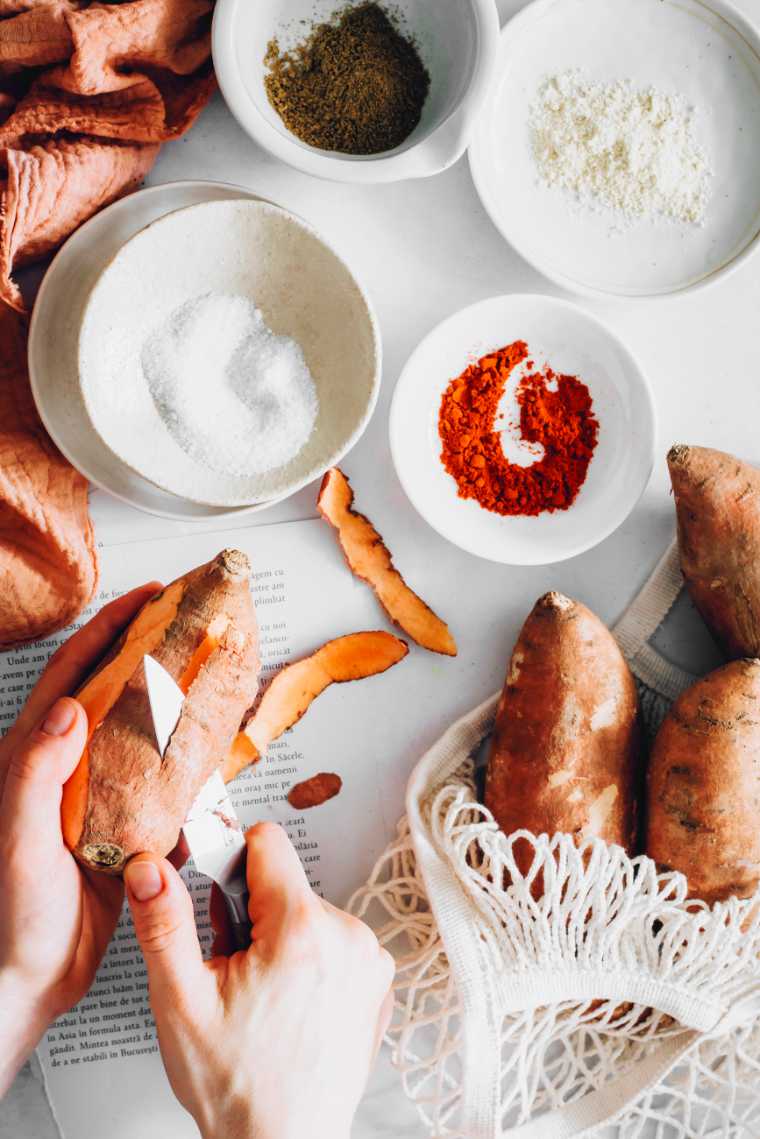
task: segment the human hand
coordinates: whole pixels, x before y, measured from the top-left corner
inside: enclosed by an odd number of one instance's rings
[[[105,607],[54,654],[13,727],[0,742],[0,1095],[30,1051],[34,1048],[50,1022],[78,1002],[87,993],[119,917],[123,896],[122,880],[82,869],[64,845],[60,820],[61,789],[80,758],[87,739],[87,718],[81,706],[67,694],[77,689],[136,611],[160,586],[154,583],[135,590]]]
[[[282,828],[266,822],[247,833],[247,867],[253,940],[249,950],[202,962],[191,899],[179,875],[169,863],[149,854],[138,855],[127,864],[125,878],[137,936],[145,957],[160,1046],[170,1083],[179,1101],[193,1116],[205,1139],[345,1139],[391,1014],[392,959],[365,924],[324,902],[310,888],[296,853]]]

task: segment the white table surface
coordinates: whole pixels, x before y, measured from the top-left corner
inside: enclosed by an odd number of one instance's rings
[[[446,578],[450,583],[452,624],[464,619],[467,594],[474,589],[493,598],[493,619],[481,635],[502,644],[505,660],[520,624],[539,594],[554,587],[589,603],[602,618],[612,623],[635,594],[673,534],[673,511],[664,457],[672,442],[709,445],[760,460],[760,253],[728,279],[696,294],[657,302],[577,302],[596,312],[631,345],[649,375],[658,412],[657,465],[645,495],[623,527],[593,551],[553,568],[515,569],[478,561],[438,537],[415,513],[401,490],[392,467],[387,436],[388,405],[401,367],[419,340],[443,318],[463,306],[494,294],[524,291],[564,295],[511,251],[490,223],[474,191],[466,158],[435,179],[375,187],[353,187],[319,181],[290,169],[256,148],[244,135],[217,96],[188,136],[164,148],[148,183],[198,177],[241,183],[304,216],[329,238],[363,280],[375,303],[384,342],[384,378],[379,404],[368,431],[344,464],[361,496],[362,508],[377,521],[400,565],[412,562],[427,566],[437,583]],[[355,1124],[354,1139],[422,1137],[425,1133],[386,1059],[381,1060]],[[0,1108],[0,1139],[53,1139],[56,1132],[39,1083],[27,1067]],[[313,516],[314,487],[252,520],[256,524]],[[736,6],[755,18],[760,17],[760,0],[735,0]],[[497,0],[503,20],[523,6],[520,0]],[[483,696],[494,686],[490,675],[484,678]]]

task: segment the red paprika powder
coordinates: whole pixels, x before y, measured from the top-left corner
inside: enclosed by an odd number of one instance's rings
[[[443,396],[439,416],[442,462],[457,484],[459,497],[476,499],[483,508],[502,515],[537,515],[542,512],[567,509],[574,501],[586,477],[598,437],[599,428],[588,389],[576,376],[556,375],[549,367],[539,373],[528,360],[529,352],[526,342],[519,340],[480,359],[449,384]],[[544,452],[532,465],[524,466],[510,462],[502,450],[501,433],[508,425],[497,421],[498,406],[513,370],[527,360],[527,366],[515,392],[519,411],[519,433],[523,441],[539,445]]]

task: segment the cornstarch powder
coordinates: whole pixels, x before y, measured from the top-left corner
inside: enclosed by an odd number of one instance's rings
[[[187,301],[171,313],[147,339],[140,354],[143,373],[161,419],[179,446],[197,463],[228,476],[258,474],[286,464],[297,455],[311,435],[318,412],[318,395],[300,345],[291,338],[274,334],[255,305],[245,296],[209,293]]]
[[[532,106],[529,121],[532,150],[541,180],[547,185],[572,191],[583,204],[607,207],[631,219],[655,220],[659,215],[679,222],[702,225],[710,193],[711,167],[706,153],[694,135],[694,110],[681,94],[664,92],[652,87],[637,89],[627,79],[607,83],[591,80],[575,69],[545,79]]]

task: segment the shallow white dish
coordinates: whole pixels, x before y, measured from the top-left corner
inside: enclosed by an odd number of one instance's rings
[[[713,280],[756,250],[760,233],[760,33],[723,0],[535,0],[503,28],[496,78],[472,138],[470,157],[473,178],[484,205],[500,232],[529,263],[565,288],[592,295],[652,296],[675,293]],[[540,184],[531,153],[527,121],[530,106],[544,77],[576,67],[598,80],[631,79],[636,87],[653,86],[682,94],[698,109],[694,130],[713,163],[712,191],[704,227],[640,220],[623,229],[610,211],[596,213],[577,207],[563,191]]]
[[[239,200],[208,202],[178,210],[149,225],[124,245],[99,277],[86,304],[80,332],[79,367],[84,402],[95,430],[122,462],[167,491],[200,503],[231,507],[293,493],[339,461],[361,435],[375,406],[380,382],[380,338],[368,298],[337,253],[300,218],[268,202]],[[294,338],[302,348],[319,396],[319,413],[308,441],[291,461],[259,474],[232,475],[213,470],[190,458],[166,427],[151,396],[140,359],[145,339],[185,303],[208,293],[232,293],[253,301],[274,333]]]
[[[347,6],[338,0],[243,0],[217,0],[213,21],[212,42],[214,65],[223,97],[242,127],[257,143],[288,164],[310,174],[337,181],[375,183],[430,176],[450,166],[462,155],[494,73],[500,20],[493,0],[394,0],[389,9],[399,14],[416,42],[432,81],[419,124],[401,146],[378,155],[356,156],[321,150],[307,145],[290,132],[269,103],[264,86],[264,59],[269,42],[275,37],[284,51],[301,42],[311,26],[330,19],[337,9]]]
[[[77,229],[58,252],[40,285],[33,311],[27,348],[31,386],[37,409],[49,434],[66,458],[94,485],[131,506],[153,515],[185,521],[230,517],[256,512],[274,504],[277,499],[231,510],[192,503],[156,487],[131,470],[110,451],[92,428],[81,394],[78,370],[78,338],[84,305],[95,282],[105,266],[124,243],[151,222],[173,210],[209,200],[256,198],[246,187],[200,181],[182,181],[156,186],[131,194],[108,207]]]
[[[571,303],[539,295],[506,295],[485,300],[458,312],[436,327],[415,350],[403,370],[393,397],[390,419],[390,441],[394,463],[401,482],[413,505],[432,527],[455,544],[477,556],[511,565],[547,565],[575,556],[599,543],[624,521],[644,491],[652,469],[655,426],[653,398],[643,372],[625,345],[599,320]],[[548,364],[558,373],[575,374],[588,386],[600,426],[599,440],[578,498],[568,510],[528,517],[502,517],[458,496],[455,482],[441,464],[438,419],[441,398],[450,380],[481,356],[517,340],[526,340],[536,365]]]

